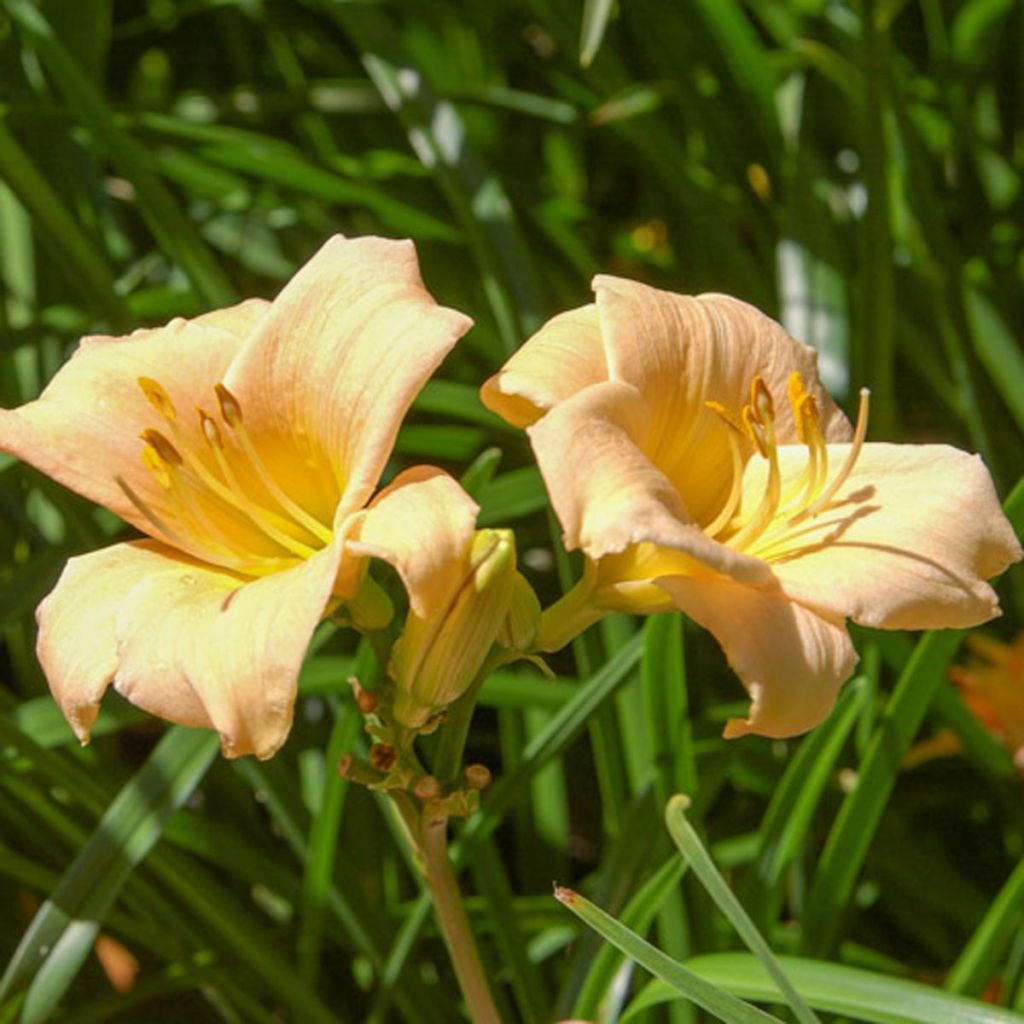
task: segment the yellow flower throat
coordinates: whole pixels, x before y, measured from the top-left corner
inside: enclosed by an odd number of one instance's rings
[[[743,407],[738,419],[719,403],[710,401],[705,404],[720,417],[726,428],[732,464],[731,489],[719,514],[703,529],[707,535],[734,549],[766,558],[792,528],[816,516],[827,508],[854,469],[866,436],[869,407],[869,391],[862,388],[854,436],[842,466],[829,482],[828,450],[822,429],[817,401],[805,388],[799,373],[794,371],[788,380],[788,397],[798,437],[808,452],[804,469],[795,480],[784,484],[779,464],[774,401],[762,377],[758,375],[752,379],[749,403]],[[739,443],[744,437],[752,441],[759,455],[768,462],[767,476],[760,502],[750,510],[738,514],[743,494],[744,463]]]
[[[208,562],[249,575],[266,575],[304,560],[331,542],[332,530],[294,501],[281,487],[264,462],[244,424],[240,403],[222,383],[214,388],[224,430],[206,410],[197,408],[203,451],[198,452],[180,428],[176,409],[165,389],[152,378],[140,377],[138,383],[148,401],[164,422],[166,433],[149,427],[141,432],[141,460],[164,494],[173,518],[170,523],[145,502],[120,474],[114,477],[121,490],[163,540]]]

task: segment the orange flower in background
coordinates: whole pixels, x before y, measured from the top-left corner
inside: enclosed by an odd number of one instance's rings
[[[588,560],[583,580],[542,618],[538,650],[553,650],[608,611],[650,612],[679,608],[714,634],[751,695],[749,716],[729,721],[725,735],[787,736],[809,729],[824,718],[857,660],[844,620],[885,628],[931,628],[972,626],[998,614],[998,601],[987,580],[1021,557],[1021,548],[1000,506],[981,459],[946,446],[865,444],[868,404],[865,392],[855,430],[818,383],[815,353],[754,308],[728,296],[684,297],[618,278],[598,276],[595,304],[554,317],[482,388],[483,403],[515,425],[526,427],[569,549],[582,549]]]
[[[472,321],[436,303],[422,285],[413,243],[337,236],[325,244],[272,302],[257,300],[121,338],[87,337],[37,401],[0,413],[0,447],[112,511],[149,536],[70,560],[56,587],[40,606],[38,653],[53,692],[75,733],[85,742],[108,684],[136,705],[170,721],[218,729],[226,756],[274,754],[290,729],[298,671],[314,628],[329,610],[358,596],[368,554],[352,549],[378,512],[367,506],[390,454],[401,420],[418,391]],[[463,538],[466,515],[448,516],[456,484],[438,471],[418,471],[398,478],[388,491],[409,522],[432,516],[435,550],[444,547],[446,526]],[[378,537],[372,554],[398,558]],[[432,550],[402,557],[431,564]]]
[[[1024,632],[1009,644],[979,635],[972,635],[967,638],[966,645],[971,656],[966,666],[952,666],[950,673],[968,707],[981,722],[1010,752],[1018,769],[1024,770]]]

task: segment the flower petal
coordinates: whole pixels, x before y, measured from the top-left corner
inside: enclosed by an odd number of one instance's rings
[[[13,410],[0,410],[0,448],[27,462],[65,486],[106,507],[146,533],[154,529],[126,497],[114,479],[119,473],[155,512],[168,516],[165,494],[139,460],[143,445],[138,436],[144,428],[163,425],[139,386],[140,376],[157,380],[179,412],[180,429],[198,442],[198,429],[195,419],[196,395],[209,395],[242,345],[245,336],[269,305],[258,299],[189,320],[177,319],[160,328],[138,330],[128,337],[85,337],[72,358],[61,368],[38,399]]]
[[[947,446],[868,444],[829,509],[787,531],[771,550],[757,552],[770,563],[785,592],[803,604],[874,627],[918,629],[973,626],[1000,613],[996,596],[986,580],[1021,558],[1021,547],[1001,509],[989,475],[980,458]],[[836,474],[849,446],[829,446],[830,474]],[[802,459],[802,453],[787,449],[779,451],[783,473]],[[759,467],[746,475],[756,493]]]
[[[144,710],[174,722],[218,729],[226,757],[250,754],[266,759],[278,749],[290,729],[299,666],[330,596],[342,544],[340,540],[294,568],[249,582],[194,561],[156,542],[144,541],[117,545],[71,560],[53,592],[40,604],[38,653],[57,701],[80,738],[86,741],[103,693],[111,681],[122,695]]]
[[[580,548],[592,559],[622,552],[631,545],[650,542],[692,557],[695,571],[712,569],[748,580],[764,578],[769,574],[763,563],[730,550],[706,537],[691,519],[674,486],[642,452],[649,428],[646,404],[636,389],[622,382],[610,381],[588,387],[558,405],[527,430],[569,550]]]
[[[781,592],[744,586],[726,579],[697,580],[687,577],[667,577],[656,582],[670,594],[678,607],[715,636],[752,698],[748,718],[729,720],[723,735],[730,738],[750,733],[773,737],[785,737],[808,731],[824,719],[832,707],[841,683],[850,676],[858,658],[842,621],[815,613],[787,599]]]
[[[786,397],[790,373],[798,371],[818,404],[825,437],[838,442],[851,438],[850,424],[817,380],[817,352],[789,336],[780,325],[750,305],[725,295],[682,296],[624,279],[601,275],[593,281],[610,378],[633,384],[644,396],[651,414],[650,431],[643,450],[675,484],[695,521],[707,523],[718,513],[731,484],[731,463],[727,429],[704,403],[715,400],[736,416],[749,399],[752,378],[761,375],[775,400],[779,442],[798,439]]]
[[[356,554],[381,558],[393,566],[402,578],[415,614],[426,619],[435,617],[446,607],[463,580],[467,554],[474,535],[478,506],[452,477],[435,467],[419,466],[406,470],[378,495],[353,528],[345,549]]]
[[[592,304],[554,316],[505,363],[499,372],[486,381],[481,390],[483,404],[513,425],[519,427],[529,426],[557,403],[588,386],[608,379],[596,306]]]
[[[361,508],[369,499],[392,448],[401,421],[418,391],[472,321],[462,314],[438,305],[422,285],[414,244],[371,237],[351,239],[336,236],[327,242],[283,289],[231,367],[224,382],[239,401],[250,435],[279,483],[302,504],[309,488],[310,465],[326,467],[337,479],[346,511]],[[297,446],[304,459],[295,459]]]

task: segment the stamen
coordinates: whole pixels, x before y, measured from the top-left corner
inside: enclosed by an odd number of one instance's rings
[[[754,442],[760,455],[766,459],[768,456],[768,450],[762,426],[756,420],[751,405],[745,405],[741,414],[743,424],[745,431]]]
[[[781,486],[781,477],[775,445],[773,443],[768,450],[769,474],[764,494],[755,512],[748,522],[735,534],[724,542],[737,550],[742,550],[762,536],[773,522],[780,502]]]
[[[134,490],[120,474],[114,474],[114,481],[136,509],[158,532],[163,534],[172,545],[187,550],[188,546],[184,539],[161,519],[138,495]]]
[[[240,405],[224,385],[218,383],[215,388],[222,415],[226,423],[230,426],[244,453],[248,458],[260,481],[283,510],[297,521],[324,544],[330,544],[333,537],[332,531],[295,502],[287,493],[283,491],[269,471],[251,440],[243,423]]]
[[[743,464],[737,436],[730,423],[727,431],[727,436],[730,447],[732,466],[732,483],[730,492],[723,507],[715,520],[704,529],[706,535],[713,538],[730,523],[740,502],[742,491]]]
[[[176,410],[166,390],[156,380],[141,375],[137,381],[145,396],[161,417],[169,423],[173,423],[176,418]]]
[[[226,557],[203,547],[196,545],[175,531],[158,516],[133,489],[121,475],[115,473],[114,480],[128,499],[141,515],[173,546],[211,564],[236,572],[251,576],[260,576],[272,574],[295,565],[295,559],[268,558],[251,561],[246,561],[230,556]]]
[[[870,391],[863,387],[860,392],[860,400],[854,436],[845,461],[836,476],[815,501],[789,521],[789,526],[816,515],[824,509],[847,480],[857,461],[865,440],[868,421]]]
[[[295,539],[259,515],[260,509],[248,502],[240,503],[233,494],[204,470],[207,479],[202,479],[192,470],[201,468],[199,463],[187,464],[173,444],[157,430],[147,429],[141,435],[147,446],[144,450],[143,460],[162,484],[166,480],[168,489],[188,518],[203,532],[213,537],[218,546],[230,553],[233,549],[232,540],[213,521],[205,511],[193,492],[202,491],[204,482],[217,485],[210,488],[230,506],[242,512],[275,542],[300,558],[308,558],[316,550]]]
[[[760,375],[755,375],[751,383],[751,395],[750,404],[756,421],[767,429],[774,423],[774,402],[766,383]]]
[[[180,453],[170,441],[158,431],[150,427],[141,432],[140,437],[159,459],[168,465],[181,466],[184,461]]]

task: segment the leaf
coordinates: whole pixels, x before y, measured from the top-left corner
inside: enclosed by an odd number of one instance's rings
[[[0,980],[0,1001],[28,985],[22,1016],[22,1024],[36,1024],[47,1019],[60,1001],[90,951],[105,916],[131,872],[158,841],[170,816],[182,805],[202,779],[218,751],[218,740],[211,732],[174,727],[164,736],[140,771],[119,793],[55,890],[39,910]]]

